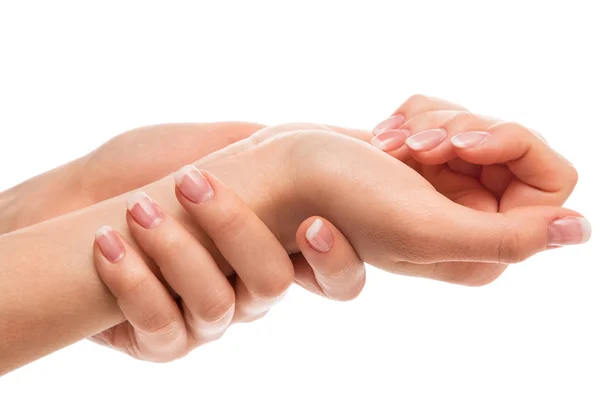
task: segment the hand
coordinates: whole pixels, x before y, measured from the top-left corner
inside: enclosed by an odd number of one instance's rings
[[[208,173],[199,171],[193,167],[186,167],[175,177],[178,183],[177,198],[190,216],[210,237],[238,275],[228,280],[206,249],[178,222],[142,192],[137,192],[128,199],[127,223],[133,237],[144,253],[137,252],[117,233],[106,226],[97,232],[94,250],[95,265],[101,278],[115,296],[126,321],[93,337],[94,341],[111,346],[139,359],[162,362],[179,358],[194,348],[219,338],[231,323],[252,321],[264,315],[282,296],[294,279],[294,272],[288,255],[272,233],[252,211],[230,190]],[[297,274],[308,288],[336,298],[353,298],[364,284],[364,267],[342,234],[326,220],[311,217],[297,231],[303,263],[299,264]],[[157,277],[143,259],[146,254],[161,268]],[[178,300],[174,299],[160,279],[170,287]]]
[[[297,227],[311,215],[318,215],[334,224],[344,235],[362,260],[391,271],[469,284],[484,284],[485,270],[474,263],[502,263],[519,261],[555,245],[586,241],[589,236],[589,223],[576,212],[554,206],[536,206],[520,207],[497,213],[474,210],[456,203],[441,194],[426,180],[412,169],[367,143],[332,131],[343,133],[342,129],[318,126],[305,131],[298,128],[279,128],[279,132],[271,134],[266,130],[201,159],[194,164],[211,173],[235,191],[277,238],[288,254],[301,254],[296,235]],[[89,238],[100,224],[108,224],[133,246],[133,242],[123,213],[124,195],[82,210],[0,237],[0,250],[6,259],[2,274],[11,284],[1,286],[9,298],[4,307],[8,321],[19,321],[19,335],[5,329],[5,340],[1,347],[6,360],[3,368],[12,368],[124,321],[115,300],[98,278],[90,262]],[[171,177],[146,185],[143,190],[199,240],[218,263],[219,253],[210,239],[183,210],[173,193]],[[436,276],[435,265],[444,262],[460,262],[463,273],[450,279]],[[54,282],[63,288],[64,296],[55,296],[55,286],[45,282]],[[369,132],[346,131],[356,137],[371,137]],[[36,246],[36,257],[25,256],[26,249]],[[10,293],[19,287],[18,302]],[[46,268],[48,260],[54,268]]]
[[[138,188],[161,178],[187,164],[206,156],[231,144],[247,138],[266,126],[254,123],[230,122],[207,124],[173,124],[149,126],[132,130],[115,137],[86,156],[27,181],[12,190],[9,197],[13,198],[14,210],[9,217],[2,220],[10,225],[3,231],[11,231],[80,209]],[[348,293],[339,298],[336,293],[323,293],[322,288],[313,286],[315,282],[314,274],[299,273],[297,282],[303,287],[336,300],[348,300]],[[294,256],[293,262],[296,269],[306,271],[307,263],[301,256]],[[353,273],[357,274],[364,273],[364,266],[360,265]],[[353,293],[351,297],[356,297],[360,291]]]
[[[520,125],[470,113],[464,107],[439,99],[418,95],[412,97],[396,110],[393,115],[375,128],[372,143],[396,158],[405,162],[427,179],[438,191],[454,202],[478,210],[490,212],[504,212],[520,207],[538,205],[562,205],[571,193],[577,182],[577,172],[569,162],[551,148],[539,134]],[[435,271],[436,276],[450,278],[462,272],[455,263],[437,264]],[[483,277],[484,281],[492,280],[506,268],[505,264],[487,264],[480,267],[488,275]],[[582,239],[576,235],[566,239],[577,242]]]
[[[338,226],[363,260],[394,272],[471,285],[480,285],[493,281],[504,268],[504,264],[521,261],[540,251],[560,245],[582,243],[588,239],[590,232],[589,223],[576,212],[553,206],[515,206],[496,212],[484,212],[463,206],[442,195],[426,180],[400,163],[355,140],[331,132],[344,133],[367,141],[368,133],[307,124],[294,124],[262,129],[251,137],[261,155],[255,159],[264,161],[282,151],[285,161],[274,161],[275,169],[291,167],[294,180],[290,185],[292,193],[279,193],[276,197],[282,197],[290,201],[283,204],[276,203],[280,213],[275,219],[281,222],[279,234],[284,243],[293,240],[283,221],[315,213],[325,216]],[[567,180],[562,183],[559,196],[567,197],[573,183]],[[236,153],[235,145],[230,151],[229,157]],[[228,175],[227,167],[223,166],[223,174]],[[538,154],[539,149],[534,148],[532,155]],[[512,145],[508,154],[516,149]]]

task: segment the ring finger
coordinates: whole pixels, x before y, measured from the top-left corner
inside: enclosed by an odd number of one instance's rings
[[[166,213],[143,192],[136,192],[128,200],[127,222],[131,233],[140,247],[159,267],[162,274],[167,282],[182,299],[182,309],[189,329],[198,345],[220,337],[230,323],[233,316],[235,297],[233,289],[208,251],[175,219]]]

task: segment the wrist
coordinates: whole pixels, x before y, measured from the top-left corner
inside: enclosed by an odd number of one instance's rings
[[[295,239],[296,230],[301,222],[297,201],[298,193],[299,169],[296,162],[295,149],[299,144],[299,138],[294,135],[283,135],[273,140],[269,139],[261,140],[254,137],[239,142],[219,152],[214,153],[196,162],[195,166],[209,172],[225,183],[229,188],[233,189],[275,235],[283,246],[290,254],[298,251]]]

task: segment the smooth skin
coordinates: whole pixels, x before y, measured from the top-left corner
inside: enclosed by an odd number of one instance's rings
[[[289,126],[260,130],[250,139],[241,141],[194,164],[216,176],[238,194],[279,240],[290,255],[299,251],[296,235],[297,227],[311,215],[320,215],[333,223],[347,238],[362,260],[392,271],[442,279],[447,278],[433,274],[429,266],[445,262],[461,262],[466,270],[447,280],[468,284],[481,284],[491,277],[477,262],[516,262],[547,248],[555,235],[558,220],[572,232],[579,226],[579,242],[585,241],[584,222],[576,212],[553,206],[536,206],[516,208],[503,213],[484,212],[464,207],[435,190],[434,185],[404,164],[369,145],[346,135],[370,139],[370,133],[311,125]],[[127,240],[131,240],[122,212],[125,197],[118,197],[80,211],[0,237],[0,254],[4,264],[0,272],[0,288],[7,301],[2,303],[2,313],[11,323],[2,326],[0,351],[5,357],[1,368],[8,370],[56,349],[120,323],[124,319],[113,297],[95,274],[88,240],[99,226],[109,224]],[[180,221],[217,259],[219,254],[180,206],[172,191],[172,176],[146,186],[144,190],[165,211]],[[33,247],[37,250],[34,254],[25,250]],[[54,295],[57,290],[63,293],[60,297]]]
[[[98,273],[115,297],[126,321],[95,336],[94,340],[122,351],[138,359],[160,362],[170,361],[182,357],[194,348],[219,338],[232,323],[252,321],[264,315],[282,296],[294,279],[294,271],[289,257],[272,233],[240,199],[237,195],[208,173],[185,167],[181,172],[197,177],[204,189],[213,194],[202,201],[194,201],[199,197],[186,196],[181,188],[190,188],[184,177],[176,190],[178,200],[195,222],[208,233],[220,252],[236,272],[235,282],[232,286],[209,253],[177,220],[166,213],[144,193],[137,192],[130,199],[127,220],[131,234],[144,253],[150,256],[159,267],[166,286],[153,273],[140,254],[116,233],[102,228],[94,246],[94,258]],[[311,218],[298,231],[299,236],[304,232],[301,254],[305,257],[298,273],[303,274],[302,282],[313,290],[337,299],[351,299],[361,291],[365,279],[363,263],[356,255],[347,241],[335,228],[323,225],[323,219]],[[306,235],[315,222],[319,231]],[[111,240],[107,242],[103,235],[111,235]],[[175,294],[175,299],[169,292],[167,285]],[[311,271],[304,271],[306,265]]]
[[[266,126],[254,123],[237,122],[225,122],[208,124],[172,124],[139,128],[116,137],[88,155],[32,179],[0,195],[0,232],[5,233],[29,226],[88,206],[140,187],[164,176],[190,162],[248,137]],[[130,327],[126,321],[90,338],[97,342],[145,359],[156,356],[138,350],[130,339],[118,332],[129,332]],[[295,282],[318,294],[324,294],[315,283],[314,267],[319,275],[326,275],[337,266],[326,262],[309,264],[299,253],[293,256],[293,264],[299,272]],[[346,300],[356,297],[364,284],[364,264],[354,255],[353,262],[339,268],[352,268],[353,273],[363,277],[362,284],[343,281],[339,282],[340,290],[328,297],[338,300]],[[220,253],[216,252],[219,264],[232,272]],[[253,243],[258,248],[262,248],[261,237],[253,237]],[[149,268],[165,282],[158,269],[151,263]],[[147,309],[142,302],[136,311],[146,315]],[[180,357],[174,352],[170,352],[172,358]],[[154,331],[162,331],[164,327],[155,327]],[[161,321],[158,317],[151,323],[156,324]],[[238,299],[237,306],[246,304]],[[346,238],[340,237],[337,241],[342,242]],[[193,246],[202,247],[196,241]],[[166,310],[167,305],[158,310]],[[162,248],[169,247],[162,243]],[[127,218],[128,224],[133,220]]]
[[[413,96],[388,119],[374,129],[372,143],[397,158],[405,162],[431,181],[435,181],[438,190],[459,203],[477,210],[496,212],[528,204],[562,204],[573,190],[577,180],[577,173],[566,160],[549,148],[540,135],[516,124],[505,123],[493,118],[474,115],[461,106],[443,100],[421,96]],[[296,235],[296,240],[303,254],[302,263],[296,262],[295,274],[308,289],[321,294],[333,293],[333,298],[343,298],[349,284],[364,281],[362,269],[352,267],[361,265],[353,249],[340,232],[328,222],[313,219],[302,224]],[[435,264],[432,276],[451,282],[457,275],[465,277],[465,271],[484,271],[483,283],[501,273],[508,265],[500,263],[468,263],[447,262]],[[305,227],[321,227],[323,237],[330,239],[316,242],[316,247],[324,251],[308,251]],[[329,264],[332,272],[323,278],[317,269],[311,268],[306,259],[321,267],[321,272]],[[342,246],[338,245],[334,254],[328,254],[334,236],[341,238]],[[419,146],[419,136],[426,137],[425,146]],[[480,284],[481,280],[473,279],[468,284]],[[145,302],[139,301],[136,308],[144,308]],[[275,129],[284,131],[290,127],[279,127]],[[540,192],[535,184],[543,188]],[[524,185],[523,180],[531,183]],[[537,190],[528,190],[532,186]],[[312,279],[312,284],[305,284]]]

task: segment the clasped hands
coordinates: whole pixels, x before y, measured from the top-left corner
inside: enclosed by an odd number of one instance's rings
[[[214,125],[215,136],[196,135],[197,127],[186,125],[150,127],[124,134],[85,158],[83,167],[96,172],[91,182],[79,184],[89,193],[75,209],[144,186],[128,195],[126,217],[130,238],[104,226],[98,231],[93,250],[97,272],[117,299],[125,321],[97,335],[93,338],[141,359],[164,362],[180,357],[196,347],[220,337],[232,322],[257,320],[279,301],[293,281],[315,293],[345,301],[358,295],[365,282],[364,262],[391,272],[469,285],[483,285],[496,279],[510,263],[517,263],[545,249],[588,241],[592,231],[589,222],[576,212],[561,207],[576,185],[577,173],[571,164],[549,147],[540,135],[520,125],[477,115],[453,103],[424,96],[413,96],[371,132],[311,124],[291,124],[269,127],[246,124]],[[157,179],[189,163],[173,175]],[[129,154],[124,163],[117,162],[122,154]]]

